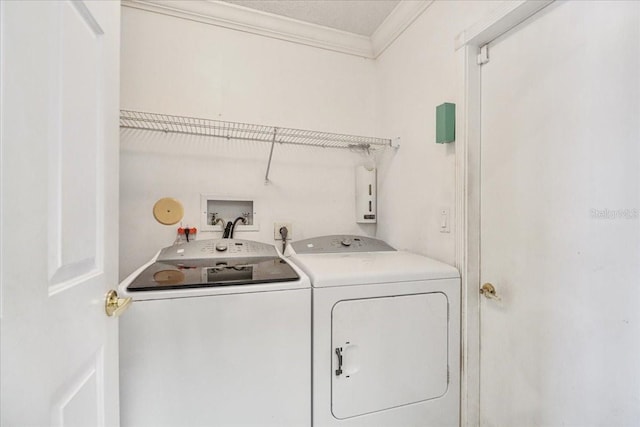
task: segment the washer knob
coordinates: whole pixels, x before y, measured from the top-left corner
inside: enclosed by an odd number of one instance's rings
[[[215,249],[220,252],[226,251],[228,248],[227,244],[221,242],[216,244]]]
[[[347,247],[351,246],[352,242],[352,240],[348,238],[346,238],[342,240],[341,243],[343,246]]]

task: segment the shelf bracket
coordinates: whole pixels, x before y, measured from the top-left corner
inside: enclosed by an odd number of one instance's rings
[[[274,128],[273,131],[272,143],[269,156],[268,163],[265,176],[265,184],[269,184],[269,175],[272,158],[273,153],[277,135],[277,128]]]
[[[389,144],[392,148],[396,149],[400,148],[400,137],[397,137],[391,140],[390,139],[390,144]]]

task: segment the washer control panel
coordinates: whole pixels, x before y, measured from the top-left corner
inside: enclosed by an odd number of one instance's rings
[[[364,252],[394,251],[396,250],[384,241],[368,237],[353,235],[331,235],[312,238],[291,243],[292,249],[298,254],[341,253]]]
[[[277,250],[273,245],[252,241],[237,239],[212,239],[210,240],[198,240],[186,243],[178,244],[162,249],[158,257],[158,261],[190,259],[222,258],[265,257],[279,257]]]

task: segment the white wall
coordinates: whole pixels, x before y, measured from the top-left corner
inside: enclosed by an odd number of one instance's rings
[[[459,116],[463,97],[463,67],[462,52],[453,50],[456,35],[482,18],[499,5],[503,1],[436,1],[377,59],[376,87],[379,95],[378,123],[380,135],[401,136],[401,148],[395,153],[386,153],[379,167],[379,210],[378,237],[397,247],[424,254],[451,264],[455,263],[455,230],[453,222],[455,217],[455,144],[435,144],[435,107],[445,102],[454,102]],[[440,233],[440,208],[448,208],[450,212],[451,233]]]
[[[453,264],[455,255],[454,201],[455,144],[435,144],[435,107],[444,102],[455,102],[460,109],[462,60],[453,47],[454,36],[495,8],[501,1],[434,2],[376,61],[370,60],[123,7],[121,108],[328,131],[401,138],[401,149],[389,151],[379,158],[378,236],[401,249],[407,249]],[[272,241],[273,221],[294,221],[294,239],[338,232],[376,234],[376,226],[356,226],[353,216],[353,165],[365,161],[361,156],[328,150],[276,147],[272,172],[273,185],[264,186],[262,178],[269,149],[267,144],[234,143],[233,148],[219,142],[183,136],[160,136],[142,132],[123,131],[121,166],[121,276],[126,275],[158,249],[173,242],[175,228],[158,225],[150,214],[152,205],[159,197],[172,196],[185,202],[185,224],[199,226],[199,193],[261,198],[261,231],[238,234],[241,238]],[[439,233],[440,208],[450,209],[451,233]],[[232,170],[236,176],[233,180],[226,179]],[[218,236],[208,233],[199,238]]]
[[[375,114],[375,63],[370,60],[124,7],[122,11],[121,108],[137,110],[351,134],[373,135]],[[273,221],[292,221],[295,239],[334,233],[375,234],[375,225],[358,226],[355,222],[354,193],[355,165],[365,161],[364,156],[340,150],[276,146],[269,185],[263,184],[270,144],[216,141],[206,138],[123,130],[121,147],[120,272],[121,279],[146,261],[159,249],[174,242],[176,226],[162,226],[153,219],[152,208],[156,200],[166,196],[179,198],[185,206],[184,225],[199,227],[200,193],[255,198],[260,219],[260,232],[236,232],[236,237],[273,243]],[[200,233],[199,238],[219,237],[220,232]]]

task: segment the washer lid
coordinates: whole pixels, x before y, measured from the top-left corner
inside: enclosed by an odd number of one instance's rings
[[[127,287],[127,291],[157,291],[188,288],[198,288],[249,285],[296,281],[300,278],[293,268],[283,259],[276,257],[263,257],[259,258],[242,258],[196,259],[156,261],[139,274]]]
[[[453,267],[438,261],[423,256],[402,251],[395,251],[391,252],[332,253],[310,254],[296,254],[289,258],[309,276],[313,287],[322,287],[356,285],[454,278],[460,278],[458,271]]]
[[[162,249],[147,263],[131,274],[120,283],[118,290],[123,296],[133,297],[136,301],[190,297],[301,289],[310,287],[309,279],[297,266],[280,256],[275,246],[258,242],[236,239],[194,240],[188,243],[178,244]]]

